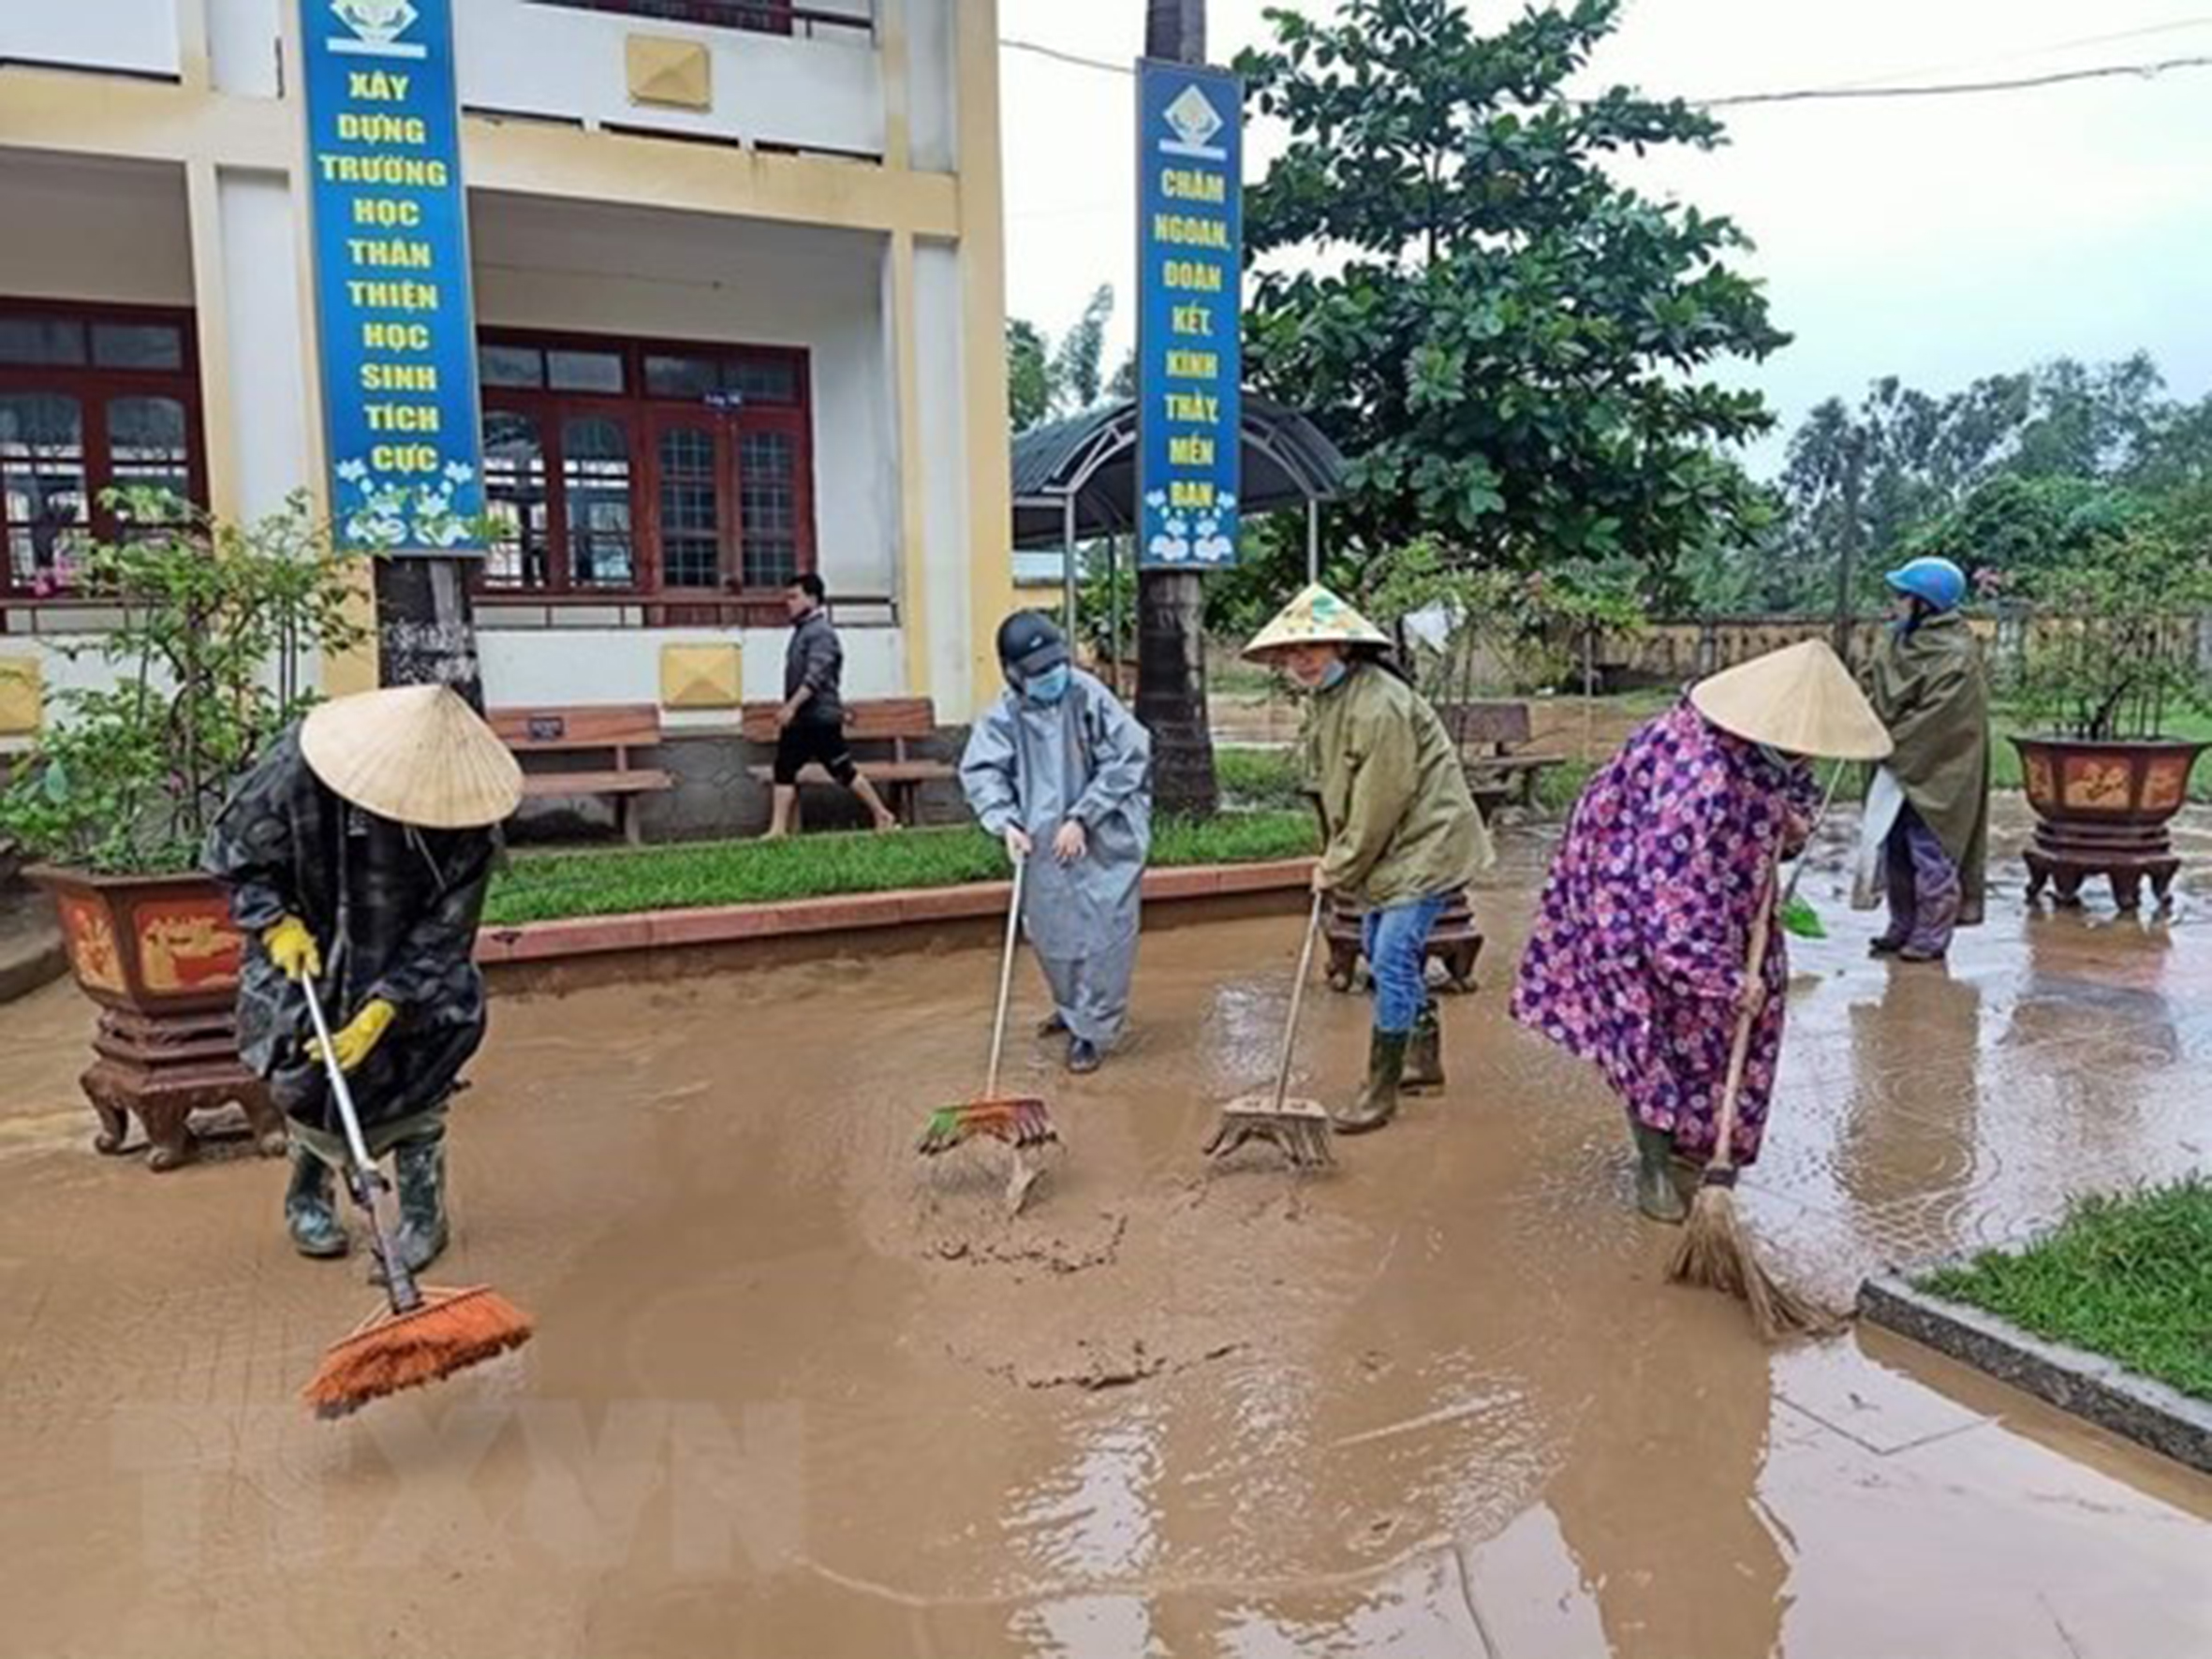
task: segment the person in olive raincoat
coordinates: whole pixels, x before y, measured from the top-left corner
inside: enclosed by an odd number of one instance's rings
[[[1354,1103],[1331,1114],[1337,1129],[1351,1134],[1380,1128],[1395,1115],[1400,1088],[1441,1085],[1441,1024],[1425,979],[1426,943],[1448,899],[1493,861],[1492,843],[1469,790],[1457,747],[1432,707],[1384,661],[1388,639],[1344,601],[1317,583],[1299,595],[1247,647],[1245,655],[1283,669],[1313,697],[1304,739],[1305,777],[1319,800],[1326,842],[1314,876],[1316,890],[1341,893],[1365,909],[1364,947],[1377,987],[1366,1079]]]
[[[982,829],[1004,839],[1010,858],[1024,862],[1023,924],[1050,986],[1056,1009],[1040,1035],[1068,1035],[1067,1064],[1076,1073],[1094,1071],[1121,1033],[1128,1010],[1140,924],[1140,888],[1150,844],[1150,737],[1103,683],[1071,667],[1065,639],[1048,618],[1020,611],[1001,624],[995,645],[1010,689],[975,723],[960,766],[961,783]]]
[[[395,1245],[411,1270],[427,1266],[446,1246],[444,1137],[447,1104],[486,1029],[485,989],[472,952],[496,846],[494,827],[520,803],[520,767],[482,720],[450,688],[423,685],[386,689],[326,703],[279,737],[231,794],[210,834],[204,867],[229,888],[231,917],[248,941],[237,1004],[240,1048],[287,1114],[293,1145],[284,1214],[294,1247],[311,1257],[344,1255],[349,1241],[333,1208],[332,1171],[347,1166],[347,1148],[306,1010],[303,983],[315,985],[373,1157],[393,1156],[401,1213]]]
[[[1889,926],[1872,946],[1875,953],[1911,962],[1935,962],[1947,954],[1955,926],[1979,924],[1983,916],[1991,778],[1989,692],[1981,649],[1959,609],[1968,591],[1964,572],[1947,559],[1924,557],[1910,562],[1885,579],[1897,598],[1897,613],[1873,657],[1868,673],[1870,699],[1896,746],[1887,764],[1902,798],[1884,841],[1881,877],[1889,898]]]

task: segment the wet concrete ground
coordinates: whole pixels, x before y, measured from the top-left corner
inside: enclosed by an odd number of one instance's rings
[[[415,1653],[617,1659],[629,1655],[1506,1655],[1674,1659],[2176,1656],[2212,1652],[2212,1485],[1877,1332],[1770,1354],[1733,1302],[1660,1283],[1670,1235],[1635,1219],[1618,1111],[1591,1075],[1504,1022],[1501,993],[1543,847],[1520,840],[1481,907],[1494,936],[1480,994],[1446,1005],[1453,1086],[1305,1184],[1265,1167],[1206,1175],[1194,1154],[1217,1106],[1267,1074],[1297,940],[1294,918],[1174,932],[1146,941],[1133,1050],[1093,1079],[1064,1079],[1045,1046],[1017,1042],[1015,1079],[1049,1095],[1071,1147],[1017,1224],[996,1216],[995,1149],[917,1171],[907,1152],[925,1108],[977,1088],[994,958],[978,950],[503,1002],[454,1131],[457,1241],[445,1278],[495,1283],[542,1321],[524,1355],[336,1427],[303,1421],[290,1400],[320,1351],[372,1305],[357,1267],[299,1261],[278,1231],[279,1167],[231,1162],[161,1177],[88,1153],[89,1114],[71,1093],[86,1016],[63,987],[0,1011],[0,1653],[82,1656]],[[1839,1299],[1867,1269],[2011,1237],[2049,1222],[2071,1196],[2212,1163],[2212,933],[2195,914],[2164,923],[2023,914],[2013,863],[1992,918],[1945,971],[1875,965],[1830,876],[1812,882],[1835,937],[1800,947],[1783,1090],[1747,1206],[1778,1264]],[[1349,1089],[1364,1050],[1364,1005],[1323,992],[1309,1000],[1305,1087]]]

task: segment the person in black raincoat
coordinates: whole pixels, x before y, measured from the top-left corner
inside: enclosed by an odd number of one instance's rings
[[[450,688],[424,685],[391,688],[326,703],[279,737],[232,792],[209,836],[204,867],[229,888],[232,919],[248,940],[236,1008],[241,1050],[287,1114],[293,1148],[284,1212],[295,1248],[313,1257],[344,1255],[349,1241],[334,1211],[332,1172],[349,1156],[308,1016],[302,981],[314,982],[373,1157],[393,1156],[401,1212],[396,1245],[411,1270],[427,1266],[445,1247],[444,1115],[461,1072],[485,1035],[487,999],[472,949],[497,844],[494,828],[521,800],[519,766],[479,717]]]

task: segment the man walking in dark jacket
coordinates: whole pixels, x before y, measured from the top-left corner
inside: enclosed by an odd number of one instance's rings
[[[878,831],[896,830],[899,823],[857,768],[844,734],[845,712],[841,697],[842,646],[826,610],[826,588],[819,576],[810,571],[798,577],[786,591],[785,601],[794,627],[787,651],[783,703],[777,712],[779,738],[774,771],[773,817],[767,839],[779,839],[789,832],[796,807],[799,773],[810,762],[818,763],[833,781],[854,792],[870,813]]]

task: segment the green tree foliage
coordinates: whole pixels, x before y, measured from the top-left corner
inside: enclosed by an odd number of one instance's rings
[[[1725,263],[1747,243],[1730,221],[1642,196],[1615,177],[1616,160],[1667,145],[1716,146],[1720,125],[1680,101],[1654,101],[1622,87],[1576,102],[1563,89],[1617,22],[1619,0],[1533,8],[1495,34],[1479,34],[1462,0],[1345,0],[1334,22],[1273,9],[1274,46],[1240,59],[1256,111],[1287,126],[1287,145],[1246,202],[1248,249],[1264,260],[1246,321],[1249,378],[1273,396],[1309,410],[1353,460],[1346,498],[1330,508],[1330,540],[1356,562],[1435,534],[1467,564],[1528,570],[1564,559],[1627,559],[1662,578],[1722,527],[1747,534],[1761,515],[1755,490],[1714,448],[1759,434],[1772,419],[1760,396],[1697,377],[1722,358],[1762,358],[1784,344],[1757,286]]]
[[[217,521],[162,491],[109,491],[105,504],[134,529],[128,537],[92,549],[81,570],[86,589],[116,608],[122,620],[96,642],[70,651],[104,660],[114,682],[56,694],[53,719],[0,799],[0,831],[41,859],[111,873],[170,872],[195,867],[208,828],[231,785],[271,739],[315,700],[302,674],[311,653],[349,650],[366,636],[349,613],[357,571],[336,556],[302,494],[292,497],[283,511],[245,526]]]
[[[1792,434],[1779,489],[1786,513],[1784,532],[1762,547],[1734,551],[1697,572],[1698,597],[1708,611],[1748,596],[1763,609],[1824,610],[1834,605],[1838,554],[1854,526],[1862,556],[1853,597],[1862,607],[1879,602],[1881,571],[1918,552],[1939,552],[1990,579],[1985,586],[2017,588],[2041,573],[2096,551],[2172,496],[2212,477],[2212,397],[2193,405],[2169,401],[2155,362],[2142,353],[2093,367],[2064,357],[2022,372],[1987,376],[1942,397],[1907,387],[1895,377],[1876,379],[1855,407],[1833,397],[1813,408]],[[1858,474],[1854,519],[1851,480],[1855,458]]]
[[[1010,425],[1016,434],[1043,422],[1051,415],[1053,404],[1053,383],[1051,362],[1044,334],[1033,324],[1021,318],[1009,318],[1006,327]]]
[[[1077,415],[1097,405],[1105,394],[1128,395],[1118,389],[1125,378],[1134,383],[1134,357],[1128,359],[1109,388],[1104,374],[1105,335],[1116,302],[1112,285],[1101,285],[1093,294],[1077,320],[1055,345],[1035,324],[1021,318],[1009,318],[1006,335],[1009,374],[1009,413],[1011,431],[1018,434],[1048,420]]]

